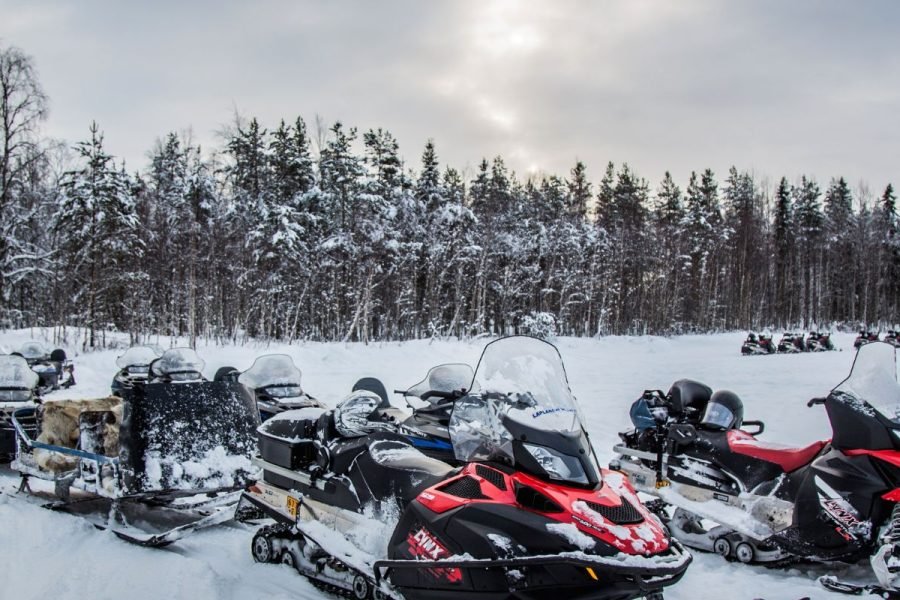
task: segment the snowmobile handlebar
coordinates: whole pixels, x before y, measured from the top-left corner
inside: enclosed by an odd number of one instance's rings
[[[813,398],[808,401],[807,404],[808,407],[812,407],[815,405],[820,405],[825,403],[826,399],[825,397],[816,397],[818,398]]]

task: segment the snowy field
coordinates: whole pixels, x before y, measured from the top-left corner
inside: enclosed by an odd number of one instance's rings
[[[0,597],[22,600],[51,598],[56,599],[257,599],[320,598],[324,595],[286,567],[254,564],[249,551],[252,529],[237,524],[201,532],[164,549],[145,549],[130,545],[67,515],[52,513],[16,496],[17,479],[6,468],[0,470]],[[566,365],[572,389],[581,403],[594,447],[604,465],[611,458],[618,431],[629,427],[628,408],[645,388],[667,389],[676,378],[688,377],[701,380],[716,389],[728,388],[744,398],[746,418],[766,421],[765,440],[801,445],[831,436],[823,407],[806,408],[808,398],[824,395],[848,373],[854,356],[852,334],[832,336],[840,352],[742,357],[739,351],[745,332],[704,336],[583,339],[560,339],[556,341]],[[445,362],[468,362],[474,366],[486,341],[462,342],[425,341],[363,345],[314,343],[293,345],[198,346],[209,378],[224,364],[246,370],[261,353],[289,353],[303,372],[304,390],[333,406],[360,376],[379,376],[390,390],[408,387],[420,380],[431,366]],[[697,554],[683,581],[666,592],[666,599],[755,599],[844,598],[823,590],[814,580],[828,571],[863,578],[868,573],[859,565],[842,572],[814,566],[772,570],[727,562],[717,556]],[[54,393],[52,397],[90,397],[107,395],[119,350],[82,354],[67,348],[75,362],[77,387]],[[41,339],[41,331],[0,332],[0,352],[7,352],[33,337]],[[399,395],[393,403],[403,405]],[[168,339],[157,342],[168,347]]]

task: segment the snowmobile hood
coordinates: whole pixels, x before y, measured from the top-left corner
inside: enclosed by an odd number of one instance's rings
[[[515,506],[521,510],[545,516],[547,534],[561,537],[574,551],[605,555],[610,555],[610,548],[619,553],[636,556],[652,556],[669,550],[669,539],[659,520],[642,504],[625,476],[617,472],[603,471],[604,485],[594,490],[589,490],[549,483],[518,471],[513,472],[483,464],[469,464],[458,474],[421,492],[416,501],[435,513],[443,513],[472,503],[487,503]]]
[[[0,356],[0,389],[13,390],[32,390],[38,385],[39,377],[29,366],[25,358],[20,356],[6,355]]]
[[[42,343],[39,341],[33,340],[23,344],[18,351],[25,359],[31,361],[45,359],[49,357],[50,353],[49,349]]]

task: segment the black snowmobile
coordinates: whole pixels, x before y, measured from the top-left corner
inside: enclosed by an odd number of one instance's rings
[[[762,334],[757,335],[751,332],[746,339],[741,348],[742,355],[758,355],[773,354],[776,352],[776,348],[770,335]]]
[[[828,333],[814,331],[810,331],[805,342],[806,350],[810,352],[818,352],[835,350],[835,348]]]
[[[643,506],[625,476],[598,468],[556,348],[533,337],[501,338],[486,347],[474,378],[453,404],[447,428],[459,468],[421,453],[386,399],[365,385],[330,411],[312,409],[278,414],[260,427],[262,479],[249,487],[237,512],[271,518],[275,522],[258,530],[252,541],[252,554],[257,561],[286,563],[321,586],[357,598],[453,599],[552,598],[630,599],[643,596],[656,598],[682,576],[691,559],[676,541],[669,538],[657,517]]]
[[[859,350],[850,375],[825,398],[811,399],[809,406],[824,405],[833,430],[833,439],[798,448],[759,441],[764,424],[744,420],[741,401],[733,392],[713,390],[690,379],[676,382],[667,394],[649,390],[630,409],[635,429],[620,434],[624,443],[614,448],[619,455],[611,466],[628,474],[637,489],[660,498],[658,508],[673,535],[687,546],[718,553],[740,561],[776,563],[791,559],[853,562],[869,557],[879,585],[866,588],[896,595],[900,569],[900,419],[900,388],[894,347],[883,343],[870,343]],[[826,577],[822,582],[835,590],[848,591],[849,587]],[[719,524],[707,528],[707,520]]]
[[[854,342],[854,348],[859,349],[863,345],[873,342],[879,341],[879,334],[874,331],[865,329],[861,329],[859,332],[857,337]]]
[[[35,408],[40,401],[38,390],[39,376],[29,366],[23,357],[16,355],[0,355],[0,462],[8,462],[15,456],[16,448],[16,434],[12,419],[13,412],[24,407]],[[34,435],[36,426],[34,419],[22,419],[22,426],[29,434]]]
[[[806,351],[803,335],[802,333],[797,333],[785,332],[782,336],[778,344],[777,349],[778,353],[800,353]]]
[[[114,377],[111,386],[111,393],[115,396],[122,396],[124,390],[144,385],[150,380],[150,366],[163,354],[152,346],[133,346],[116,359],[116,364],[119,370]]]
[[[261,420],[264,421],[281,412],[303,408],[323,408],[322,403],[304,392],[301,386],[301,372],[288,355],[280,354],[263,355],[256,359],[250,368],[236,376],[238,381],[254,391],[256,398]],[[218,378],[233,377],[234,370],[226,366],[217,373]]]
[[[15,354],[23,357],[27,362],[29,366],[39,377],[38,389],[42,395],[61,388],[67,388],[75,385],[74,368],[72,361],[68,360],[65,351],[59,348],[51,351],[41,342],[33,340],[25,343]]]
[[[900,337],[898,337],[898,332],[895,330],[888,330],[884,341],[890,344],[895,347],[900,347]]]
[[[17,409],[12,418],[17,434],[17,455],[10,467],[21,474],[20,493],[30,492],[35,498],[49,495],[40,480],[52,483],[53,493],[45,507],[81,516],[99,528],[109,529],[126,541],[148,546],[166,546],[193,531],[231,520],[240,494],[253,472],[251,458],[255,451],[259,420],[252,392],[239,383],[198,381],[194,354],[186,349],[172,349],[154,363],[151,371],[160,380],[121,389],[121,395],[98,399],[46,401],[39,406]],[[37,437],[30,433],[25,423],[36,421]]]

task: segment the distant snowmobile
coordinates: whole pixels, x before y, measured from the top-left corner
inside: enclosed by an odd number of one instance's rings
[[[777,349],[779,353],[799,353],[804,352],[806,348],[802,334],[787,332],[785,332],[778,344]]]
[[[897,331],[893,330],[888,330],[884,341],[896,347],[900,347],[900,336]]]
[[[138,385],[144,385],[150,380],[150,365],[161,356],[161,352],[150,346],[134,346],[129,349],[116,360],[116,364],[120,369],[114,377],[111,386],[111,395],[121,396],[124,389],[131,389]]]
[[[824,405],[833,429],[832,439],[793,448],[759,441],[763,423],[743,420],[743,404],[733,392],[715,391],[695,381],[678,380],[667,394],[649,390],[631,408],[634,429],[620,434],[624,443],[614,449],[620,455],[611,466],[628,474],[637,489],[660,498],[657,508],[674,536],[689,547],[713,552],[747,563],[776,563],[794,558],[819,561],[855,561],[868,556],[881,589],[900,595],[900,418],[900,389],[895,348],[883,343],[870,343],[859,350],[850,375],[825,397],[811,400],[809,406]],[[852,588],[831,578],[823,578],[822,584],[841,592]]]
[[[40,379],[38,386],[42,395],[61,388],[67,388],[75,385],[74,366],[71,361],[67,359],[65,351],[61,349],[56,349],[51,352],[42,342],[33,340],[23,344],[16,354],[22,356],[27,362],[31,369],[37,373]]]
[[[818,352],[836,350],[830,338],[830,334],[821,332],[811,331],[808,335],[805,344],[807,352]]]
[[[16,355],[0,355],[0,462],[8,462],[15,456],[16,446],[16,434],[12,419],[13,412],[24,407],[34,408],[39,401],[38,385],[40,380],[38,374],[31,369],[23,357]],[[36,425],[33,419],[23,419],[22,426],[31,436],[35,434]]]
[[[770,335],[759,334],[758,339],[755,333],[749,333],[747,338],[743,344],[741,349],[742,355],[749,355],[772,354],[776,353],[776,348]]]
[[[57,501],[45,506],[82,517],[101,529],[109,529],[126,541],[148,546],[165,546],[194,531],[233,519],[235,504],[252,471],[251,459],[256,447],[256,429],[260,422],[251,391],[239,383],[208,382],[197,378],[195,355],[185,349],[172,349],[153,363],[154,381],[120,389],[121,397],[80,400],[56,400],[14,410],[12,418],[18,440],[17,456],[10,466],[22,475],[20,492],[32,492],[31,480],[52,481]],[[26,424],[37,421],[38,437]],[[70,489],[81,490],[78,496],[70,495]]]
[[[680,579],[691,559],[640,500],[624,476],[598,468],[556,348],[535,338],[513,337],[488,343],[473,379],[457,390],[453,378],[432,377],[428,386],[412,393],[449,402],[447,431],[459,468],[421,453],[416,428],[407,428],[403,411],[390,406],[385,395],[372,392],[372,379],[330,411],[309,408],[278,414],[260,427],[262,479],[248,488],[237,513],[268,517],[275,522],[258,530],[250,544],[255,561],[285,563],[323,587],[356,598],[404,598],[408,600],[502,598],[660,598],[662,589]]]
[[[879,341],[879,333],[869,330],[861,329],[854,343],[854,348],[859,349],[863,345],[868,343],[875,342]]]
[[[261,420],[264,421],[281,412],[303,408],[323,408],[323,404],[303,391],[301,384],[301,372],[287,354],[271,354],[258,357],[250,368],[237,376],[238,381],[255,392]],[[218,378],[227,377],[235,370],[227,368],[219,370]]]

